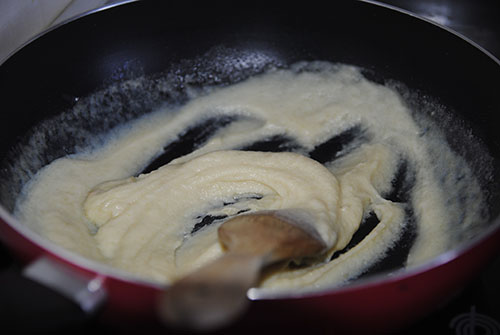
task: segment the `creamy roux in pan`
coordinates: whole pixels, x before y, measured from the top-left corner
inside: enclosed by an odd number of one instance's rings
[[[314,218],[314,226],[330,248],[328,253],[308,266],[291,266],[266,278],[261,286],[276,289],[300,288],[307,290],[342,284],[359,275],[382,257],[407,229],[415,229],[415,239],[405,266],[417,265],[449,249],[460,232],[480,219],[482,199],[479,186],[464,161],[453,153],[435,130],[424,133],[396,91],[366,80],[357,68],[317,62],[298,64],[287,70],[274,70],[228,87],[214,89],[193,99],[178,110],[162,110],[129,124],[116,133],[101,147],[56,160],[40,171],[26,187],[17,205],[16,216],[42,235],[65,248],[140,276],[163,282],[170,282],[219,256],[222,251],[217,239],[216,229],[227,217],[269,209],[302,209]],[[138,174],[150,162],[202,119],[232,117],[232,119],[192,152],[150,173]],[[335,251],[345,248],[360,225],[373,212],[380,222],[363,240],[351,249],[330,261]],[[407,166],[408,198],[403,202],[387,200],[385,196],[393,191],[395,178],[402,165]],[[350,132],[356,136],[344,138],[341,146],[320,164],[312,154],[330,140]],[[289,152],[264,152],[239,150],[273,138],[285,139],[281,149]],[[456,193],[465,186],[468,191],[465,198]],[[445,164],[436,164],[436,154]]]

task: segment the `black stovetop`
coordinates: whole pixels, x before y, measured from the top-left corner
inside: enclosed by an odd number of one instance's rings
[[[442,334],[500,334],[500,272],[500,255],[481,273],[455,298],[448,304],[403,333],[407,334],[422,334],[432,332]],[[387,0],[381,1],[413,12],[447,26],[469,38],[500,59],[500,0]],[[0,244],[0,272],[16,264],[4,246]],[[96,322],[79,329],[77,333],[88,332],[99,333],[102,329],[105,333],[112,331]],[[72,330],[64,329],[63,332]]]

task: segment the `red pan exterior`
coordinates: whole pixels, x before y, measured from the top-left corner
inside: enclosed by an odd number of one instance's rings
[[[492,257],[500,251],[500,230],[497,229],[470,248],[460,251],[458,255],[451,255],[415,271],[390,278],[379,278],[363,284],[309,296],[290,298],[261,299],[253,301],[248,313],[228,330],[249,333],[263,329],[316,331],[321,332],[337,331],[342,332],[387,332],[406,328],[444,305],[453,297],[488,264]],[[158,299],[162,292],[161,287],[108,275],[83,267],[44,248],[23,235],[2,220],[0,226],[1,236],[15,254],[23,261],[28,262],[42,256],[48,256],[63,263],[77,273],[90,279],[97,276],[101,277],[108,297],[98,317],[104,322],[114,327],[145,327],[151,330],[163,331],[167,330],[158,321],[156,308]]]

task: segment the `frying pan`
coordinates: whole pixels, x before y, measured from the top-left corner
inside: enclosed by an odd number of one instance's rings
[[[408,270],[400,269],[411,246],[411,234],[389,251],[386,259],[365,276],[347,286],[306,295],[266,296],[255,290],[248,292],[252,302],[249,312],[230,329],[240,331],[299,329],[313,331],[395,331],[407,327],[451,299],[497,253],[500,238],[498,161],[500,140],[494,117],[500,109],[500,62],[480,47],[451,31],[404,12],[370,1],[337,1],[332,7],[312,6],[288,7],[259,6],[255,3],[240,5],[236,8],[223,5],[202,6],[198,4],[145,1],[133,1],[92,13],[52,29],[21,48],[0,66],[0,90],[2,97],[0,200],[0,237],[27,267],[24,273],[75,298],[75,284],[80,308],[93,312],[113,325],[151,327],[156,323],[156,300],[164,287],[84,258],[49,242],[16,220],[12,214],[21,187],[36,171],[54,159],[73,153],[97,136],[122,123],[150,112],[164,103],[183,104],[187,99],[187,86],[225,85],[241,81],[270,67],[285,67],[298,61],[322,60],[359,66],[367,78],[375,82],[403,87],[405,102],[420,114],[438,108],[442,117],[435,120],[441,126],[452,149],[464,157],[479,177],[486,195],[490,220],[457,246],[422,265]],[[188,152],[194,142],[204,139],[194,133],[177,149]],[[140,85],[129,85],[131,79]]]

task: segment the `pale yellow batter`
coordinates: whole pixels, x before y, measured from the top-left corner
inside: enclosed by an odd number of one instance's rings
[[[381,257],[401,233],[406,223],[404,205],[384,199],[383,194],[391,189],[391,182],[402,158],[407,156],[415,173],[415,181],[410,198],[417,221],[418,237],[410,253],[407,266],[419,264],[446,250],[453,244],[455,231],[473,223],[479,215],[482,200],[479,186],[461,158],[454,155],[439,135],[421,136],[421,130],[398,94],[392,89],[366,81],[357,68],[317,62],[299,64],[288,70],[275,70],[195,98],[176,112],[161,110],[154,114],[136,121],[113,137],[101,148],[57,160],[44,169],[28,184],[16,210],[16,216],[48,239],[85,256],[154,280],[169,282],[219,256],[222,252],[215,231],[224,220],[219,220],[198,230],[192,231],[203,216],[227,217],[260,210],[301,208],[315,217],[314,226],[330,248],[327,255],[312,266],[288,269],[266,278],[261,286],[275,289],[300,288],[306,290],[341,284],[358,275]],[[240,118],[222,128],[206,143],[190,154],[179,158],[151,173],[132,177],[183,130],[204,117],[232,115]],[[366,129],[367,137],[325,166],[309,158],[305,154],[333,136],[355,126]],[[256,140],[274,136],[285,135],[299,142],[302,149],[295,153],[265,153],[234,150]],[[374,212],[380,221],[376,228],[354,248],[329,262],[332,253],[345,247],[363,219],[369,212]],[[453,188],[466,185],[471,195],[466,205],[454,200]],[[435,160],[429,155],[430,147],[450,164],[436,167]],[[466,214],[460,227],[453,226],[459,207]],[[438,178],[444,174],[458,173],[462,178]]]

